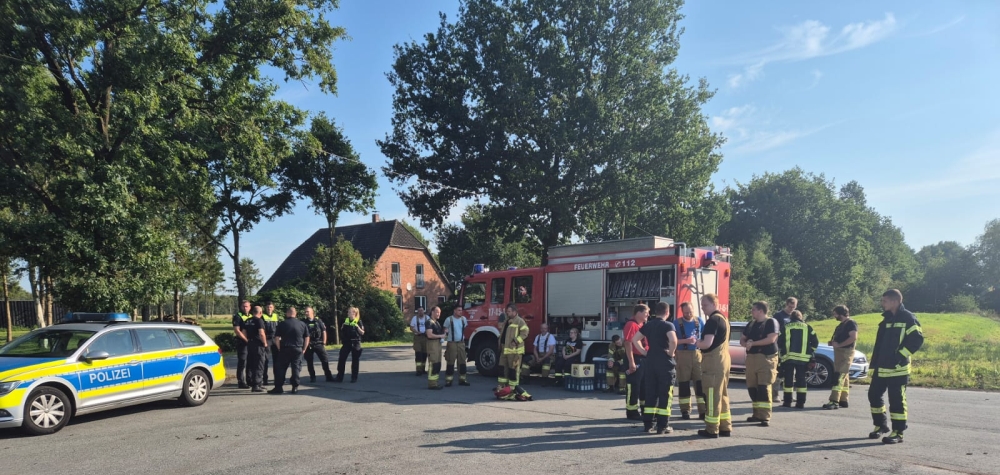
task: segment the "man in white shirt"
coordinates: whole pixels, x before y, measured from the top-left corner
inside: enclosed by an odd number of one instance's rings
[[[458,367],[459,377],[459,385],[464,386],[471,386],[467,379],[467,356],[464,338],[464,331],[468,324],[466,318],[461,314],[462,310],[460,306],[456,306],[453,311],[453,315],[448,317],[444,323],[447,345],[445,353],[446,363],[446,387],[452,386],[453,379],[456,362]]]
[[[416,371],[416,375],[419,376],[426,374],[425,366],[428,357],[427,348],[427,340],[426,331],[429,318],[422,307],[417,307],[415,316],[411,318],[410,327],[413,334],[413,349],[415,353]]]
[[[522,382],[527,381],[531,372],[540,370],[544,383],[547,383],[551,366],[554,360],[554,353],[556,345],[555,337],[549,333],[547,324],[542,324],[540,328],[540,334],[536,335],[533,345],[533,354],[529,356],[522,365]]]

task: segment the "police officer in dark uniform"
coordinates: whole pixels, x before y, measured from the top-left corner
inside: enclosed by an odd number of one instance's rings
[[[275,373],[275,385],[273,389],[267,392],[271,394],[282,394],[286,371],[291,365],[292,371],[291,378],[292,394],[296,393],[299,382],[299,374],[301,370],[302,357],[310,342],[308,325],[297,319],[295,307],[290,307],[286,312],[285,320],[277,326],[275,342],[279,350],[279,355]]]
[[[277,326],[281,321],[272,301],[268,301],[266,305],[266,311],[262,316],[265,327],[265,331],[270,347],[270,351],[265,353],[265,357],[263,375],[263,385],[267,385],[269,381],[268,374],[268,370],[269,366],[276,367],[277,359],[277,350],[276,346],[272,344]]]
[[[351,370],[351,382],[354,383],[358,381],[359,367],[359,361],[362,351],[361,341],[365,331],[364,326],[360,320],[360,313],[358,307],[350,307],[348,310],[348,315],[341,328],[342,346],[339,355],[338,363],[337,367],[338,373],[335,379],[336,382],[342,382],[344,378],[347,357],[349,353],[352,359]]]
[[[232,316],[232,322],[235,339],[235,344],[237,355],[237,379],[239,388],[245,389],[250,387],[247,382],[249,371],[247,367],[248,352],[247,347],[248,339],[245,330],[245,325],[248,320],[252,318],[250,302],[245,300],[241,304],[241,310]]]
[[[322,320],[315,318],[314,309],[310,306],[306,306],[304,310],[306,317],[305,323],[309,329],[310,343],[306,349],[305,357],[307,368],[311,382],[315,382],[314,355],[320,360],[327,382],[333,382],[334,378],[330,369],[328,355],[325,347],[326,341],[326,327]]]
[[[247,347],[248,359],[248,367],[249,373],[247,381],[253,392],[263,392],[262,383],[263,385],[264,364],[268,350],[268,339],[266,335],[264,322],[262,318],[262,308],[256,305],[253,309],[253,317],[246,321],[245,326],[245,333],[248,339]]]

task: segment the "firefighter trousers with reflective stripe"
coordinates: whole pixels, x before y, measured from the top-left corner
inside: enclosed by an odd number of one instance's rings
[[[627,414],[630,410],[634,413],[640,411],[640,400],[644,405],[645,395],[643,382],[644,378],[644,357],[640,357],[636,356],[634,360],[637,368],[635,372],[626,376],[626,408]]]
[[[428,388],[434,388],[438,387],[440,373],[441,371],[442,354],[441,339],[427,339],[425,348],[427,352],[429,362],[428,381]]]
[[[728,351],[728,345],[724,344],[711,351],[702,354],[702,384],[706,400],[706,415],[705,419],[707,433],[717,434],[721,431],[731,432],[732,428],[732,420],[729,403],[728,388],[730,365],[730,359]]]
[[[425,334],[416,334],[413,339],[413,348],[415,353],[416,373],[423,373],[426,371],[425,366],[428,356],[427,347],[428,340]]]
[[[694,384],[695,388],[695,395],[699,414],[705,414],[705,400],[701,381],[702,377],[701,362],[702,360],[700,351],[694,350],[677,350],[676,353],[678,390],[679,400],[679,405],[682,413],[690,413],[692,408],[691,393],[691,385]]]
[[[663,366],[647,360],[645,364],[643,386],[646,394],[644,406],[643,422],[646,428],[652,427],[654,416],[657,429],[663,429],[667,426],[669,417],[671,413],[671,401],[674,373]]]
[[[806,401],[807,390],[806,373],[808,363],[796,361],[786,361],[783,366],[783,381],[784,403],[787,405],[791,403],[793,391],[796,394],[796,404],[804,405]]]
[[[520,380],[520,374],[522,354],[512,353],[509,352],[501,355],[499,362],[500,368],[500,374],[498,377],[498,386],[508,385],[512,387],[518,387]]]
[[[447,342],[445,354],[446,364],[446,380],[449,384],[453,379],[456,363],[461,381],[467,381],[467,356],[465,342]]]
[[[767,355],[759,354],[748,354],[746,358],[746,382],[753,408],[753,417],[763,421],[769,421],[772,413],[772,403],[770,387],[776,381],[779,358],[778,354]]]
[[[889,407],[889,415],[892,431],[903,432],[907,427],[907,411],[906,388],[908,381],[908,376],[897,376],[885,378],[878,376],[877,371],[871,382],[868,395],[871,408],[873,422],[877,426],[886,425],[885,403],[882,395],[888,391]]]
[[[830,398],[830,402],[847,403],[849,394],[850,384],[850,379],[849,374],[854,352],[854,347],[846,348],[834,348],[835,359],[832,378],[833,384]]]

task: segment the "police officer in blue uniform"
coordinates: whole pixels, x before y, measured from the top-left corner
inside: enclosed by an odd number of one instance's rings
[[[314,309],[310,306],[306,306],[304,310],[306,317],[305,322],[309,330],[310,342],[306,349],[305,356],[307,368],[311,382],[315,382],[314,356],[319,359],[327,381],[331,382],[335,381],[330,368],[328,356],[325,346],[327,337],[326,326],[322,320],[315,318]]]
[[[295,307],[290,307],[286,312],[285,320],[279,323],[276,332],[275,342],[279,350],[279,356],[275,371],[275,387],[267,393],[274,394],[282,394],[287,370],[291,365],[292,371],[290,380],[292,388],[291,392],[296,394],[299,383],[299,374],[301,370],[302,357],[310,342],[308,326],[303,322],[297,319]]]
[[[245,325],[248,320],[252,318],[250,302],[245,299],[241,304],[241,310],[232,316],[232,323],[234,332],[237,357],[237,375],[238,387],[241,389],[246,389],[250,387],[247,382],[249,371],[247,367],[248,351],[247,347],[248,339],[245,330]]]
[[[262,384],[263,384],[264,363],[268,349],[268,340],[266,336],[264,322],[262,318],[262,308],[256,305],[253,309],[253,317],[246,321],[245,326],[246,337],[248,338],[247,346],[249,375],[247,379],[252,392],[263,392]]]

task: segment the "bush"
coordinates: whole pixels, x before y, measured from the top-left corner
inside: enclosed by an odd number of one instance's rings
[[[407,326],[404,322],[402,313],[396,305],[394,295],[390,292],[381,290],[371,286],[364,294],[363,303],[359,307],[362,321],[365,327],[364,341],[382,341],[398,339],[402,337]]]
[[[974,313],[980,311],[975,296],[961,294],[950,297],[947,304],[947,308],[949,312],[966,313]]]
[[[214,337],[214,341],[221,351],[226,352],[232,352],[236,351],[235,338],[235,334],[227,332],[225,333],[220,333]]]

